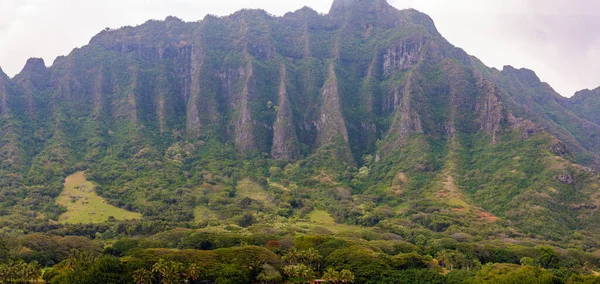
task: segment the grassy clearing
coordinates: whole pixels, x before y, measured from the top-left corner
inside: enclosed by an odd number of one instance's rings
[[[80,171],[68,176],[65,180],[63,191],[57,199],[56,203],[66,208],[68,211],[60,216],[59,221],[62,223],[69,223],[73,224],[80,223],[101,223],[107,221],[110,215],[118,220],[122,220],[141,219],[141,214],[129,211],[107,204],[103,198],[97,195],[94,189],[94,184],[86,179],[84,172]]]
[[[199,206],[201,205],[194,207],[194,216],[195,222],[199,223],[211,221],[213,220],[217,220],[218,218],[215,213],[205,206]]]
[[[334,225],[335,223],[334,219],[331,217],[329,213],[323,210],[314,210],[308,216],[311,222],[326,225]]]
[[[267,192],[258,184],[254,182],[248,178],[246,178],[239,181],[237,185],[238,190],[237,195],[243,198],[248,197],[252,199],[265,202],[269,202]]]

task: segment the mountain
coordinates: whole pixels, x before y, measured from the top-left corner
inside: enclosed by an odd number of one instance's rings
[[[85,46],[59,58],[47,69],[42,59],[30,59],[21,72],[12,79],[0,72],[0,167],[1,221],[7,226],[55,223],[66,209],[55,203],[66,176],[81,170],[97,185],[96,192],[114,206],[141,213],[146,220],[227,224],[249,215],[254,222],[284,222],[305,217],[314,210],[325,210],[338,223],[391,229],[408,226],[436,232],[462,232],[487,238],[513,237],[552,240],[598,247],[600,182],[596,170],[600,168],[600,127],[597,91],[581,92],[569,99],[560,96],[530,70],[507,66],[500,70],[490,68],[444,39],[428,16],[415,10],[397,10],[383,0],[335,0],[328,15],[304,8],[277,18],[261,10],[243,10],[226,17],[208,16],[197,22],[184,22],[174,17],[149,21],[139,26],[102,31]]]
[[[588,90],[588,89],[577,92],[574,96],[568,99],[564,99],[564,98],[560,101],[561,105],[572,112],[585,119],[591,122],[596,124],[600,124],[600,115],[597,110],[600,109],[600,87],[593,90]]]

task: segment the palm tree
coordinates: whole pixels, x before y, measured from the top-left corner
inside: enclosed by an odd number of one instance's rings
[[[323,276],[323,280],[336,284],[340,282],[340,272],[337,271],[332,268],[328,268],[324,273]]]
[[[315,270],[320,271],[321,269],[321,257],[318,252],[315,249],[311,248],[301,253],[301,257],[303,261],[303,263],[311,265]]]
[[[34,261],[28,264],[19,265],[19,268],[22,269],[21,276],[22,280],[28,283],[32,282],[36,282],[41,276],[41,269],[37,261]]]
[[[32,282],[37,282],[42,276],[43,275],[42,268],[37,262],[38,261],[33,261],[35,262],[30,263],[31,271]]]
[[[159,262],[155,263],[152,268],[152,272],[157,273],[161,275],[162,275],[165,273],[166,269],[166,261],[163,259],[159,259]]]
[[[340,272],[339,273],[339,278],[342,283],[354,283],[355,278],[353,274],[350,270],[344,269]]]
[[[437,257],[438,262],[443,266],[452,270],[453,267],[452,258],[451,254],[447,251],[445,250],[441,250],[443,251],[438,252]]]
[[[296,264],[300,263],[300,252],[294,247],[292,247],[288,252],[287,254],[282,257],[282,259],[285,263],[290,264]]]
[[[304,283],[309,280],[314,278],[315,274],[313,270],[305,265],[303,264],[300,264],[296,265],[289,265],[285,267],[284,268],[284,273],[289,276],[293,278],[297,278],[297,283]]]
[[[27,269],[27,265],[24,261],[20,260],[16,262],[13,262],[10,266],[12,271],[11,274],[12,274],[11,279],[14,280],[25,280],[29,277]]]
[[[152,280],[154,279],[152,272],[146,269],[139,269],[135,271],[134,271],[133,275],[134,281],[137,284],[152,284]]]
[[[200,269],[196,263],[192,263],[189,265],[188,272],[188,278],[189,278],[193,281],[194,281],[200,278]]]
[[[95,256],[86,251],[82,251],[77,249],[71,249],[68,256],[64,261],[66,269],[70,269],[73,270],[81,267],[85,268],[91,266],[95,262],[96,258]]]
[[[152,271],[160,274],[161,278],[161,283],[168,284],[176,284],[181,282],[184,275],[184,267],[182,263],[171,261],[165,261],[164,259],[160,259],[159,262],[154,264]]]

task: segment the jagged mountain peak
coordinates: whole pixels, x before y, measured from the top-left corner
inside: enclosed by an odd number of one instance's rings
[[[342,11],[350,9],[357,9],[364,10],[364,9],[371,10],[379,10],[393,8],[386,0],[335,0],[332,5],[330,12],[335,12]]]
[[[351,19],[355,21],[374,23],[388,22],[397,19],[399,11],[384,0],[337,0],[332,3],[328,16],[337,19]]]
[[[516,68],[512,66],[508,65],[506,65],[501,72],[502,73],[509,76],[514,76],[525,82],[526,82],[530,84],[536,84],[541,82],[540,78],[537,75],[534,71],[526,68]]]
[[[26,63],[24,67],[19,74],[21,75],[35,73],[40,73],[44,72],[48,69],[47,68],[43,59],[41,58],[29,58]]]
[[[29,58],[21,72],[14,77],[14,82],[20,84],[26,88],[32,87],[38,90],[42,90],[46,85],[48,81],[49,72],[42,58]]]

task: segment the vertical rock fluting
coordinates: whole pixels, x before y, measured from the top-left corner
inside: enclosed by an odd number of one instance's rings
[[[361,133],[360,138],[361,148],[370,148],[374,146],[378,138],[377,131],[376,117],[379,113],[376,113],[377,107],[381,103],[377,102],[376,93],[379,93],[378,81],[379,57],[378,51],[376,51],[370,64],[365,78],[362,83],[361,90],[361,103],[364,105],[360,107],[364,114],[364,117],[361,122]],[[369,149],[370,152],[373,149]]]
[[[412,92],[417,91],[413,89],[415,74],[416,73],[412,72],[406,78],[401,90],[399,89],[394,90],[394,96],[399,103],[393,114],[393,120],[384,142],[379,151],[379,157],[382,158],[395,151],[403,147],[410,135],[423,133],[423,129],[421,119],[416,111],[413,110],[412,103]]]
[[[277,115],[274,127],[273,144],[271,154],[274,160],[295,160],[299,155],[298,139],[296,133],[292,110],[288,99],[287,88],[287,73],[285,64],[281,64],[280,69],[280,81],[279,86]]]
[[[335,70],[335,66],[332,62],[328,68],[328,77],[322,91],[322,102],[317,128],[318,132],[316,142],[316,147],[319,148],[334,144],[342,146],[343,156],[339,158],[343,158],[347,163],[352,161],[352,156],[348,141],[348,133],[343,115],[341,109],[338,81]]]
[[[503,116],[503,108],[500,100],[497,95],[498,89],[494,84],[482,78],[476,78],[477,80],[476,84],[482,94],[475,106],[475,110],[479,117],[478,116],[477,122],[479,126],[479,130],[484,131],[488,137],[490,137],[492,145],[497,142],[498,134],[501,128],[501,123]]]
[[[14,80],[23,90],[25,101],[25,111],[30,118],[35,118],[36,107],[33,94],[38,93],[46,88],[48,83],[48,77],[49,73],[42,58],[30,58],[21,72],[15,76]]]
[[[235,122],[235,142],[242,153],[248,153],[256,149],[254,134],[254,122],[252,116],[252,111],[250,105],[251,92],[254,92],[253,69],[251,59],[247,58],[248,62],[245,68],[245,76],[237,110],[239,115]]]
[[[420,35],[414,35],[416,36],[411,36],[403,40],[393,47],[386,50],[383,56],[383,77],[389,77],[398,72],[409,69],[422,60],[423,52],[423,48],[427,43],[427,38]]]
[[[163,134],[168,131],[167,119],[165,102],[168,99],[167,96],[168,91],[161,88],[159,88],[158,93],[158,102],[157,106],[158,110],[157,111],[159,127],[159,131],[162,135]]]
[[[304,59],[310,58],[311,57],[310,38],[309,31],[309,27],[308,23],[306,23],[303,28],[303,33],[300,39],[303,45],[302,55]]]
[[[191,57],[190,59],[192,68],[190,72],[191,80],[189,94],[189,99],[187,99],[186,129],[188,138],[198,138],[202,133],[204,129],[205,123],[201,117],[201,113],[205,113],[212,114],[216,113],[216,109],[212,109],[214,105],[211,99],[205,96],[206,88],[203,88],[202,79],[205,66],[204,62],[205,58],[204,50],[201,44],[197,44],[192,47]]]
[[[448,108],[444,126],[444,133],[450,141],[457,137],[456,136],[457,131],[462,132],[456,128],[464,129],[469,128],[466,124],[472,124],[467,115],[472,108],[472,99],[469,95],[471,86],[468,73],[462,66],[450,61],[444,64],[443,71],[448,75],[448,88],[449,92],[448,97]]]

